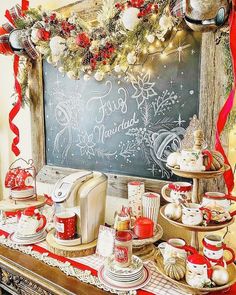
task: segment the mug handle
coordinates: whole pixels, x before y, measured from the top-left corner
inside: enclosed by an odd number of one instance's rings
[[[166,201],[171,202],[172,202],[172,199],[171,198],[167,196],[166,191],[169,187],[169,184],[167,184],[163,186],[161,190],[161,194]]]
[[[212,218],[212,214],[210,209],[203,207],[201,207],[200,210],[205,212],[207,216],[206,222],[209,223],[210,222]]]
[[[190,254],[196,254],[197,252],[197,251],[194,247],[187,245],[183,245],[185,246],[175,246],[176,248],[185,250],[186,252],[190,252]]]
[[[226,263],[227,265],[233,263],[235,260],[235,254],[234,250],[230,248],[225,244],[223,242],[223,249],[230,252],[232,256],[232,258],[230,260],[226,261]]]
[[[208,158],[208,163],[206,167],[206,170],[210,170],[213,160],[213,158],[212,153],[208,150],[203,150],[202,152],[203,156],[207,156]]]
[[[42,230],[46,225],[47,221],[45,216],[44,215],[40,215],[40,213],[37,217],[38,220],[42,219],[43,222],[41,226],[40,224],[39,226],[36,230],[36,232],[38,232]]]
[[[225,197],[227,200],[236,201],[236,197],[231,195],[226,195]]]

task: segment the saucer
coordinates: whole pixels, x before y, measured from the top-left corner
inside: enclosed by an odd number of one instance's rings
[[[34,187],[32,186],[28,186],[30,187],[25,187],[25,189],[15,188],[11,189],[11,197],[15,199],[19,199],[32,197],[35,193]]]
[[[128,291],[135,290],[143,288],[146,284],[148,284],[151,278],[151,276],[150,272],[146,266],[144,264],[143,268],[143,272],[138,280],[133,281],[119,282],[111,279],[107,277],[105,269],[105,268],[104,264],[98,271],[98,277],[101,283],[102,283],[106,286],[112,289],[123,291]]]
[[[41,237],[44,233],[44,230],[43,230],[39,232],[34,234],[28,235],[23,235],[19,234],[16,232],[14,233],[16,238],[21,240],[25,240],[34,239]]]
[[[142,271],[143,267],[143,263],[141,259],[138,257],[134,255],[132,257],[132,261],[129,267],[119,267],[116,263],[114,259],[114,255],[111,256],[106,259],[105,267],[106,271],[113,275],[113,276],[121,278],[122,277],[131,277],[136,275]]]
[[[35,244],[41,242],[45,240],[47,234],[46,231],[43,231],[39,237],[33,238],[23,239],[15,236],[15,233],[13,233],[7,238],[11,241],[19,245],[28,245]]]
[[[56,233],[54,231],[53,238],[54,240],[57,244],[70,247],[71,246],[76,246],[81,244],[82,243],[81,238],[81,236],[77,236],[77,238],[69,240],[63,240],[56,237]]]

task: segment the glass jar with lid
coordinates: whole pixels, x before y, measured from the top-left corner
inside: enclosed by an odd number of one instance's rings
[[[128,231],[119,231],[116,233],[115,242],[114,252],[115,254],[115,261],[118,266],[123,267],[127,267],[131,264],[132,258],[132,234]]]

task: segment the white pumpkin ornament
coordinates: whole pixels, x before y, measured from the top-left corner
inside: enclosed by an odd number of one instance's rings
[[[97,71],[94,76],[95,80],[99,81],[99,82],[103,80],[104,76],[104,73],[101,71]]]
[[[53,37],[50,41],[49,45],[51,50],[52,55],[55,56],[61,56],[64,52],[64,51],[66,48],[66,40],[63,38],[59,36],[54,36],[56,37]]]
[[[218,266],[214,266],[213,269],[212,280],[217,286],[221,286],[227,284],[229,280],[229,274],[227,270],[228,269],[226,269],[222,266],[216,265]]]
[[[177,220],[181,218],[182,213],[182,209],[180,205],[175,203],[171,203],[167,204],[165,208],[164,213],[166,217],[172,220]]]
[[[135,63],[137,59],[137,58],[133,52],[130,52],[127,56],[127,61],[129,65],[131,65],[135,64]]]
[[[140,12],[138,8],[131,7],[129,8],[128,8],[124,11],[122,16],[121,19],[124,26],[127,30],[132,31],[133,31],[140,21],[140,19],[138,17],[139,12]]]

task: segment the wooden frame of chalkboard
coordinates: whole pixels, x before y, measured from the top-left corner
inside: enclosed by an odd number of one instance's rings
[[[225,85],[227,77],[224,71],[224,51],[221,43],[217,44],[216,40],[220,32],[202,33],[201,58],[200,85],[199,114],[198,115],[204,131],[206,140],[212,148],[214,144],[215,124],[218,112],[225,99]],[[29,81],[30,95],[32,102],[31,107],[32,145],[33,157],[37,168],[39,172],[38,177],[38,181],[48,183],[55,183],[56,180],[77,170],[69,168],[64,168],[46,165],[45,150],[45,132],[44,109],[43,86],[43,74],[42,61],[38,60],[37,62],[33,62],[29,75]],[[157,179],[141,178],[124,175],[107,173],[109,181],[108,195],[127,198],[127,183],[135,178],[145,182],[146,189],[155,192],[160,192],[161,187],[167,182]],[[59,11],[68,16],[72,10],[75,10],[88,19],[92,18],[98,10],[102,0],[95,1],[91,0],[81,0],[60,9]],[[215,179],[214,182],[209,182],[205,185],[208,190],[212,187],[215,189],[223,187],[223,182]],[[224,143],[227,143],[227,139],[225,136]]]

